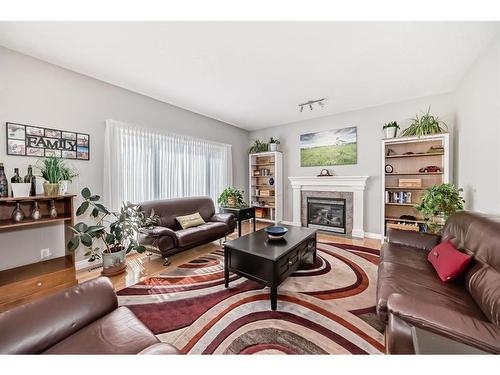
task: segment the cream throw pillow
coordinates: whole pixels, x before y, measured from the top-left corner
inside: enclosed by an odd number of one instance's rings
[[[176,219],[184,230],[191,227],[195,227],[205,223],[205,222],[201,216],[197,211],[196,213],[188,215],[176,217]]]

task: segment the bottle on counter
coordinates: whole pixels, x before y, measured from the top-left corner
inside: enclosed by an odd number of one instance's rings
[[[24,178],[24,183],[30,183],[31,185],[30,192],[30,196],[35,196],[36,194],[36,177],[33,175],[32,170],[32,166],[30,165],[28,165],[28,173]]]
[[[3,163],[0,163],[0,197],[8,197],[8,182],[7,178],[5,174],[4,167]]]
[[[11,183],[22,183],[23,181],[19,174],[19,170],[18,168],[14,168],[14,175],[11,179]]]

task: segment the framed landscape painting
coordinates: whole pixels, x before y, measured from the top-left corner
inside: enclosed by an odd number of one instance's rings
[[[329,130],[313,133],[304,134],[300,136],[300,149],[301,167],[326,166],[340,165],[357,164],[357,127],[346,127],[348,128]]]

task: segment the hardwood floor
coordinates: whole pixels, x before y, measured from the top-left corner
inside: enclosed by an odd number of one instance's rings
[[[135,284],[145,278],[149,277],[187,262],[200,256],[211,252],[219,247],[218,241],[209,244],[197,247],[175,255],[171,257],[171,263],[168,267],[163,266],[163,258],[156,255],[136,254],[127,257],[127,268],[126,272],[111,278],[115,289],[119,290],[129,286]],[[357,245],[371,248],[380,249],[381,244],[379,240],[373,239],[354,239],[328,234],[324,232],[318,232],[318,241],[342,243]],[[100,275],[101,269],[99,268],[94,270],[81,270],[77,272],[78,283],[95,278]],[[242,235],[249,233],[251,230],[251,225],[249,221],[242,224]],[[257,229],[261,229],[269,225],[264,223],[257,222]],[[232,234],[226,238],[233,239],[237,237],[237,230]]]

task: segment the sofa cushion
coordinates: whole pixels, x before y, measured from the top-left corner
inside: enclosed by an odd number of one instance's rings
[[[424,250],[421,250],[410,247],[397,244],[389,243],[384,243],[381,250],[380,257],[380,262],[386,262],[395,263],[408,266],[415,269],[420,270],[432,270],[432,265],[427,261],[428,252]]]
[[[183,230],[184,229],[185,229],[198,226],[205,223],[205,222],[198,212],[188,215],[180,216],[176,217],[176,219],[179,223]]]
[[[448,241],[444,241],[431,250],[428,255],[428,261],[432,264],[442,282],[449,282],[453,280],[463,273],[471,261],[471,256],[458,251],[452,243]]]
[[[151,331],[126,307],[122,306],[80,330],[47,350],[45,354],[136,354],[159,341]]]
[[[207,239],[211,238],[215,239],[223,237],[228,231],[228,227],[226,224],[219,222],[207,222],[207,223],[191,228],[183,229],[176,231],[176,235],[178,239],[178,243],[180,247],[185,247],[192,246],[198,243],[207,242]]]
[[[387,301],[390,295],[394,293],[411,296],[420,300],[426,300],[439,305],[479,319],[485,319],[484,315],[467,292],[463,285],[457,282],[447,283],[442,283],[436,275],[434,270],[431,266],[427,270],[421,269],[417,269],[397,263],[384,262],[379,265],[377,289],[377,313],[382,320],[387,321]]]
[[[466,287],[473,298],[480,308],[490,321],[500,327],[500,273],[493,268],[483,264],[479,263],[474,267],[473,267],[468,271]]]

